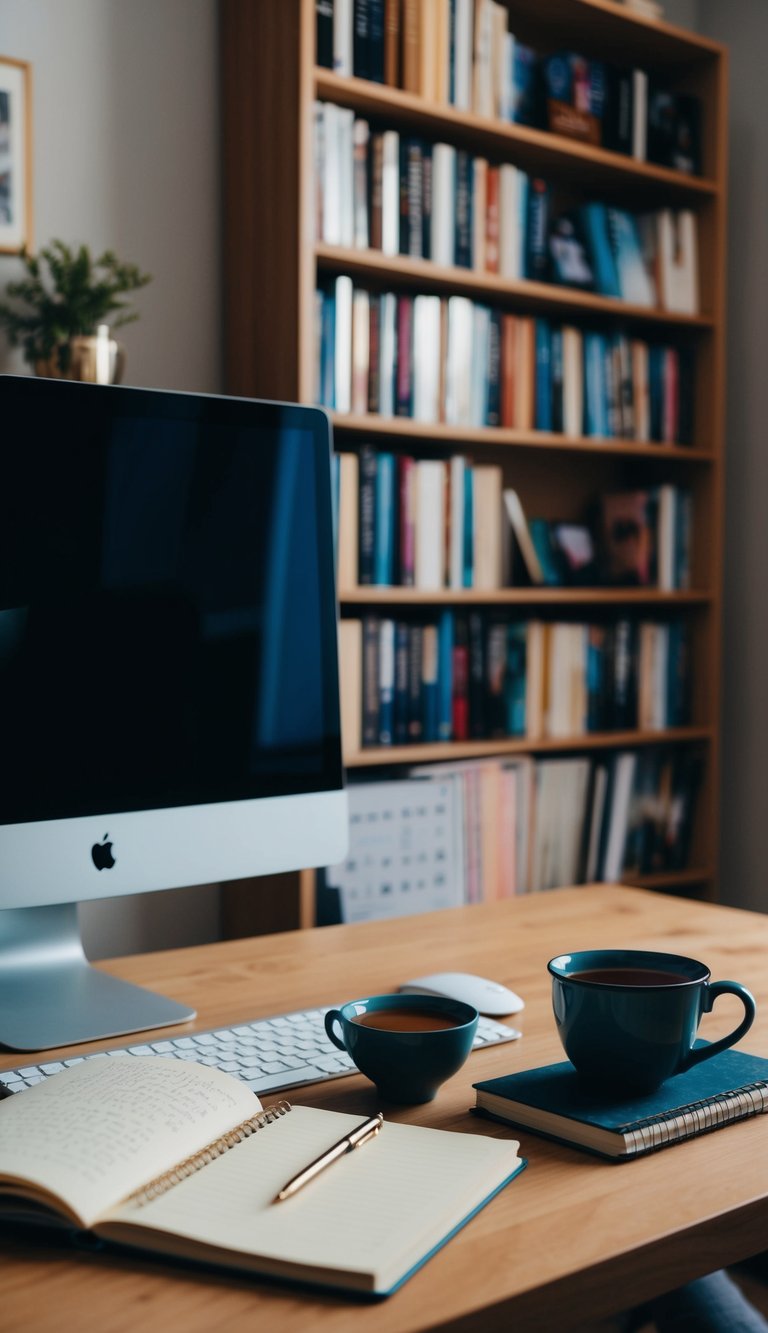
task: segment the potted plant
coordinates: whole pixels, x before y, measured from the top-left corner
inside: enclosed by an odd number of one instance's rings
[[[87,246],[72,247],[55,239],[35,256],[21,251],[26,276],[7,285],[6,295],[13,300],[0,302],[0,327],[5,328],[12,346],[22,346],[25,358],[39,375],[118,383],[124,363],[123,347],[112,338],[110,332],[139,317],[121,297],[146,285],[152,279],[135,265],[123,263],[109,249],[94,260]]]

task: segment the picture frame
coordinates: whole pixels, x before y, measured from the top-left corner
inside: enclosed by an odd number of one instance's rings
[[[24,247],[31,250],[33,243],[32,176],[32,74],[30,62],[0,55],[0,254],[16,254]]]

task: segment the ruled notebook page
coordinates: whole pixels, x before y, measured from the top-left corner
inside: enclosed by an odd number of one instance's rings
[[[157,1056],[136,1058],[88,1060],[50,1077],[23,1094],[4,1100],[0,1106],[0,1182],[18,1180],[51,1192],[86,1227],[141,1186],[259,1112],[260,1100],[243,1084],[207,1066]]]
[[[386,1122],[376,1139],[344,1156],[293,1197],[279,1204],[272,1202],[278,1190],[306,1164],[359,1123],[362,1118],[298,1106],[280,1120],[268,1126],[148,1204],[128,1206],[111,1214],[111,1220],[170,1233],[210,1246],[332,1270],[401,1277],[514,1170],[518,1162],[516,1142],[468,1134],[451,1133]],[[121,1224],[120,1237],[131,1244],[130,1232]],[[112,1225],[107,1234],[118,1235]]]

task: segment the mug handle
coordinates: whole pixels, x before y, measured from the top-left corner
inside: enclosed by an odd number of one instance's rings
[[[707,1046],[693,1049],[683,1067],[688,1069],[732,1046],[740,1040],[752,1026],[756,1013],[756,1003],[750,991],[743,985],[733,981],[725,980],[707,984],[702,1013],[711,1012],[717,998],[723,994],[736,994],[744,1004],[745,1012],[743,1020],[732,1032],[723,1038]]]
[[[341,1050],[346,1052],[346,1048],[342,1040],[336,1034],[334,1030],[334,1025],[337,1021],[341,1025],[342,1014],[338,1009],[331,1009],[326,1013],[324,1021],[327,1035],[333,1044]]]

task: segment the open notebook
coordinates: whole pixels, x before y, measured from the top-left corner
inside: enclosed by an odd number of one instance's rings
[[[0,1217],[54,1220],[125,1246],[300,1281],[385,1296],[400,1285],[500,1190],[522,1166],[517,1142],[387,1122],[374,1142],[348,1153],[288,1201],[272,1202],[287,1180],[357,1124],[362,1117],[280,1103],[265,1111],[249,1088],[215,1068],[152,1057],[87,1061],[0,1103]]]

